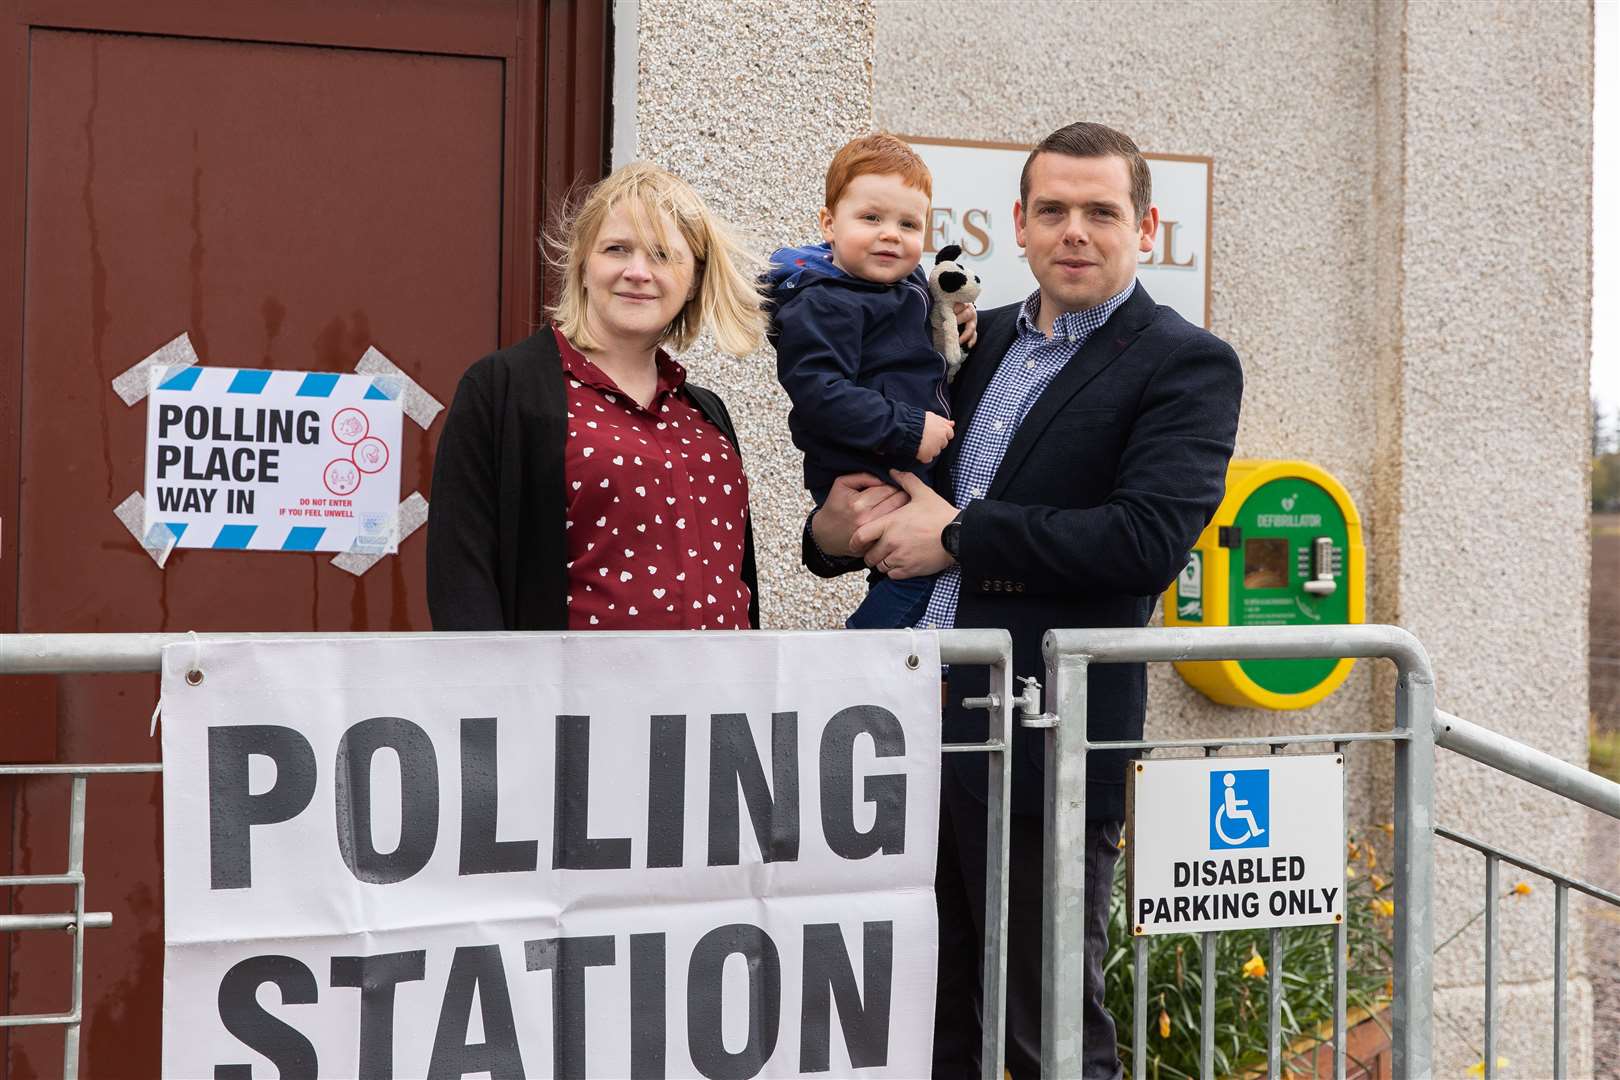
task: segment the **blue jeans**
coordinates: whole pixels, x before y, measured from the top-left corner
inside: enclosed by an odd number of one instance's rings
[[[930,576],[900,580],[883,577],[872,584],[867,595],[845,624],[847,629],[898,629],[914,627],[926,612],[935,578]]]

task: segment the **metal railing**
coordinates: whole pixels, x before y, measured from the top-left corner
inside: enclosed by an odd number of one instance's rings
[[[73,934],[71,998],[69,1010],[60,1013],[0,1015],[0,1028],[54,1025],[63,1025],[65,1029],[63,1076],[77,1077],[83,1011],[84,931],[112,926],[111,912],[87,912],[84,861],[85,813],[89,775],[160,773],[161,764],[136,764],[96,765],[0,765],[0,777],[31,776],[71,776],[66,870],[61,874],[0,876],[0,888],[34,885],[69,885],[73,887],[73,911],[60,913],[0,915],[0,933],[37,930],[67,931]],[[9,674],[0,658],[0,674]]]
[[[1498,981],[1497,963],[1499,922],[1498,909],[1503,893],[1499,886],[1500,865],[1505,862],[1552,882],[1555,888],[1553,1005],[1554,1017],[1553,1062],[1555,1078],[1568,1076],[1568,1019],[1567,996],[1568,950],[1568,895],[1571,889],[1620,909],[1620,895],[1559,872],[1465,834],[1436,825],[1436,836],[1480,852],[1485,858],[1483,1076],[1491,1080],[1497,1070],[1496,1027]],[[1525,780],[1615,818],[1620,818],[1620,786],[1592,773],[1576,769],[1557,758],[1441,711],[1437,713],[1436,744]]]
[[[1195,749],[1210,755],[1223,748],[1242,747],[1275,753],[1290,745],[1329,743],[1340,753],[1351,743],[1388,742],[1395,754],[1394,996],[1391,1009],[1394,1076],[1419,1078],[1433,1074],[1433,846],[1435,835],[1476,848],[1487,856],[1487,888],[1495,890],[1497,861],[1509,862],[1553,880],[1557,887],[1555,941],[1555,1070],[1566,1076],[1567,893],[1570,888],[1618,905],[1620,897],[1434,825],[1434,749],[1439,746],[1620,819],[1620,786],[1497,733],[1437,710],[1430,661],[1418,640],[1397,626],[1356,626],[1099,629],[1049,630],[1043,643],[1054,713],[1029,725],[1046,728],[1047,785],[1060,796],[1047,800],[1046,906],[1066,912],[1064,919],[1047,918],[1043,969],[1043,1076],[1081,1075],[1084,936],[1085,759],[1089,750]],[[1393,725],[1389,731],[1090,742],[1086,730],[1088,672],[1091,664],[1327,657],[1385,658],[1394,662],[1398,674]],[[1346,1073],[1346,924],[1341,921],[1334,929],[1333,1076],[1343,1080]],[[1215,931],[1203,933],[1201,1073],[1214,1076]],[[1135,988],[1132,1069],[1137,1080],[1146,1077],[1146,938],[1134,939]],[[1277,930],[1270,935],[1268,1077],[1277,1078],[1281,1067],[1279,1008],[1282,968]],[[1495,902],[1487,900],[1486,1077],[1495,1068]]]
[[[1392,1009],[1395,1076],[1427,1076],[1433,1071],[1433,843],[1436,836],[1480,850],[1487,858],[1487,888],[1494,891],[1500,862],[1519,866],[1555,883],[1555,1069],[1563,1076],[1567,1049],[1567,903],[1571,889],[1620,906],[1619,896],[1433,824],[1434,747],[1445,748],[1620,819],[1620,786],[1436,708],[1432,668],[1420,643],[1403,629],[1386,626],[1324,627],[1050,630],[1044,641],[1051,711],[1041,715],[1032,695],[1013,693],[1010,636],[1001,630],[952,630],[939,634],[942,662],[990,667],[989,694],[969,705],[987,709],[993,718],[985,743],[944,744],[944,753],[981,752],[996,756],[1000,768],[989,769],[987,886],[983,969],[982,1069],[985,1080],[1003,1077],[1011,735],[1015,708],[1029,727],[1045,728],[1048,780],[1043,983],[1043,1075],[1080,1076],[1083,1013],[1085,776],[1087,751],[1248,748],[1273,753],[1297,744],[1390,743],[1395,752],[1395,977]],[[1087,683],[1092,663],[1378,656],[1395,662],[1398,674],[1393,727],[1388,731],[1095,742],[1086,739]],[[88,777],[108,773],[160,773],[160,763],[0,765],[0,776],[72,776],[67,869],[61,874],[0,876],[0,886],[71,885],[75,892],[72,912],[0,916],[0,932],[65,928],[75,933],[71,1008],[63,1013],[0,1016],[0,1027],[64,1025],[64,1076],[77,1076],[86,930],[111,925],[111,913],[85,911],[84,810]],[[158,672],[163,646],[194,640],[183,634],[0,635],[0,675]],[[1346,925],[1335,927],[1334,1076],[1345,1078]],[[1146,939],[1134,940],[1135,989],[1133,1074],[1146,1076]],[[1213,1076],[1214,935],[1203,934],[1202,1073]],[[1271,932],[1268,1076],[1277,1077],[1281,1066],[1279,1009],[1282,967],[1277,931]],[[1494,1071],[1495,903],[1487,899],[1486,1076]],[[364,633],[200,634],[196,640],[411,638],[430,634]]]
[[[944,743],[945,753],[989,753],[998,765],[988,770],[987,821],[987,887],[982,981],[984,1017],[981,1050],[985,1080],[1001,1080],[1004,1066],[1005,967],[1008,881],[1008,829],[1013,708],[1019,703],[1012,693],[1012,643],[1006,630],[964,629],[939,633],[941,663],[989,667],[989,695],[983,704],[993,717],[984,743]],[[61,874],[0,876],[0,888],[33,885],[72,885],[75,905],[71,912],[0,916],[0,933],[48,929],[74,932],[71,1008],[58,1014],[0,1015],[0,1028],[51,1025],[65,1026],[63,1077],[77,1077],[83,1012],[84,930],[111,926],[111,912],[85,912],[84,815],[88,778],[96,775],[162,772],[159,763],[0,765],[0,777],[72,776],[67,869]],[[487,633],[353,632],[345,633],[133,634],[56,634],[0,635],[0,675],[160,673],[163,649],[167,645],[249,640],[360,640],[416,638],[553,637],[553,633]],[[644,636],[671,637],[669,631]]]

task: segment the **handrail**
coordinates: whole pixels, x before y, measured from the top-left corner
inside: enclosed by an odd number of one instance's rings
[[[187,633],[45,633],[0,635],[0,675],[53,674],[154,673],[161,671],[161,651],[165,646],[191,643],[193,636]],[[201,645],[231,641],[317,640],[436,639],[544,638],[568,636],[568,632],[520,632],[353,631],[347,632],[211,632],[194,635]],[[1011,636],[1005,629],[954,629],[940,633],[941,662],[947,664],[994,664],[1011,651]],[[664,638],[668,632],[614,632],[614,636]],[[748,631],[757,635],[799,633],[803,631]]]
[[[1083,655],[1090,662],[1149,662],[1275,658],[1386,657],[1395,662],[1399,670],[1429,676],[1431,665],[1422,644],[1408,631],[1392,625],[1359,624],[1324,626],[1229,627],[1181,627],[1054,629],[1046,633],[1042,648],[1049,661],[1059,654]]]
[[[1620,818],[1620,784],[1501,734],[1437,709],[1435,725],[1435,742],[1440,746],[1616,818]]]
[[[1489,857],[1494,857],[1526,871],[1575,890],[1609,904],[1620,907],[1620,895],[1580,879],[1573,878],[1528,859],[1511,854],[1476,838],[1436,825],[1436,835],[1476,851]]]

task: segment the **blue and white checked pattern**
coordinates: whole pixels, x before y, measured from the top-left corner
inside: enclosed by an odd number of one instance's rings
[[[209,389],[217,390],[223,381],[226,394],[264,395],[274,378],[283,392],[297,379],[296,398],[332,398],[345,377],[354,385],[367,376],[322,372],[281,372],[263,369],[221,369],[196,364],[175,368],[153,369],[156,392],[189,393]],[[228,524],[220,526],[211,542],[187,545],[233,550],[274,549],[289,551],[319,551],[327,527],[297,525],[289,527],[279,540],[261,535],[259,526],[251,524]],[[398,378],[380,375],[370,377],[361,401],[391,401],[399,399],[403,390]],[[150,521],[148,541],[163,546],[165,529],[178,545],[190,526],[189,521]],[[147,512],[149,519],[163,513],[149,504]]]
[[[1017,318],[1015,338],[983,393],[952,469],[956,508],[962,509],[988,492],[1010,443],[1033,404],[1085,342],[1131,294],[1135,281],[1095,309],[1061,314],[1055,319],[1050,339],[1036,327],[1040,301],[1038,289],[1027,298]],[[961,566],[954,564],[937,576],[926,610],[918,625],[922,628],[953,629],[961,588]]]

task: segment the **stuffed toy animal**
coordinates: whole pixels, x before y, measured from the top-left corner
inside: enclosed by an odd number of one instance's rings
[[[948,245],[939,250],[928,279],[930,290],[934,301],[929,320],[935,346],[945,359],[947,367],[947,382],[952,381],[964,361],[959,338],[959,326],[953,306],[958,303],[971,303],[981,294],[981,281],[958,262],[963,250],[957,245]]]

